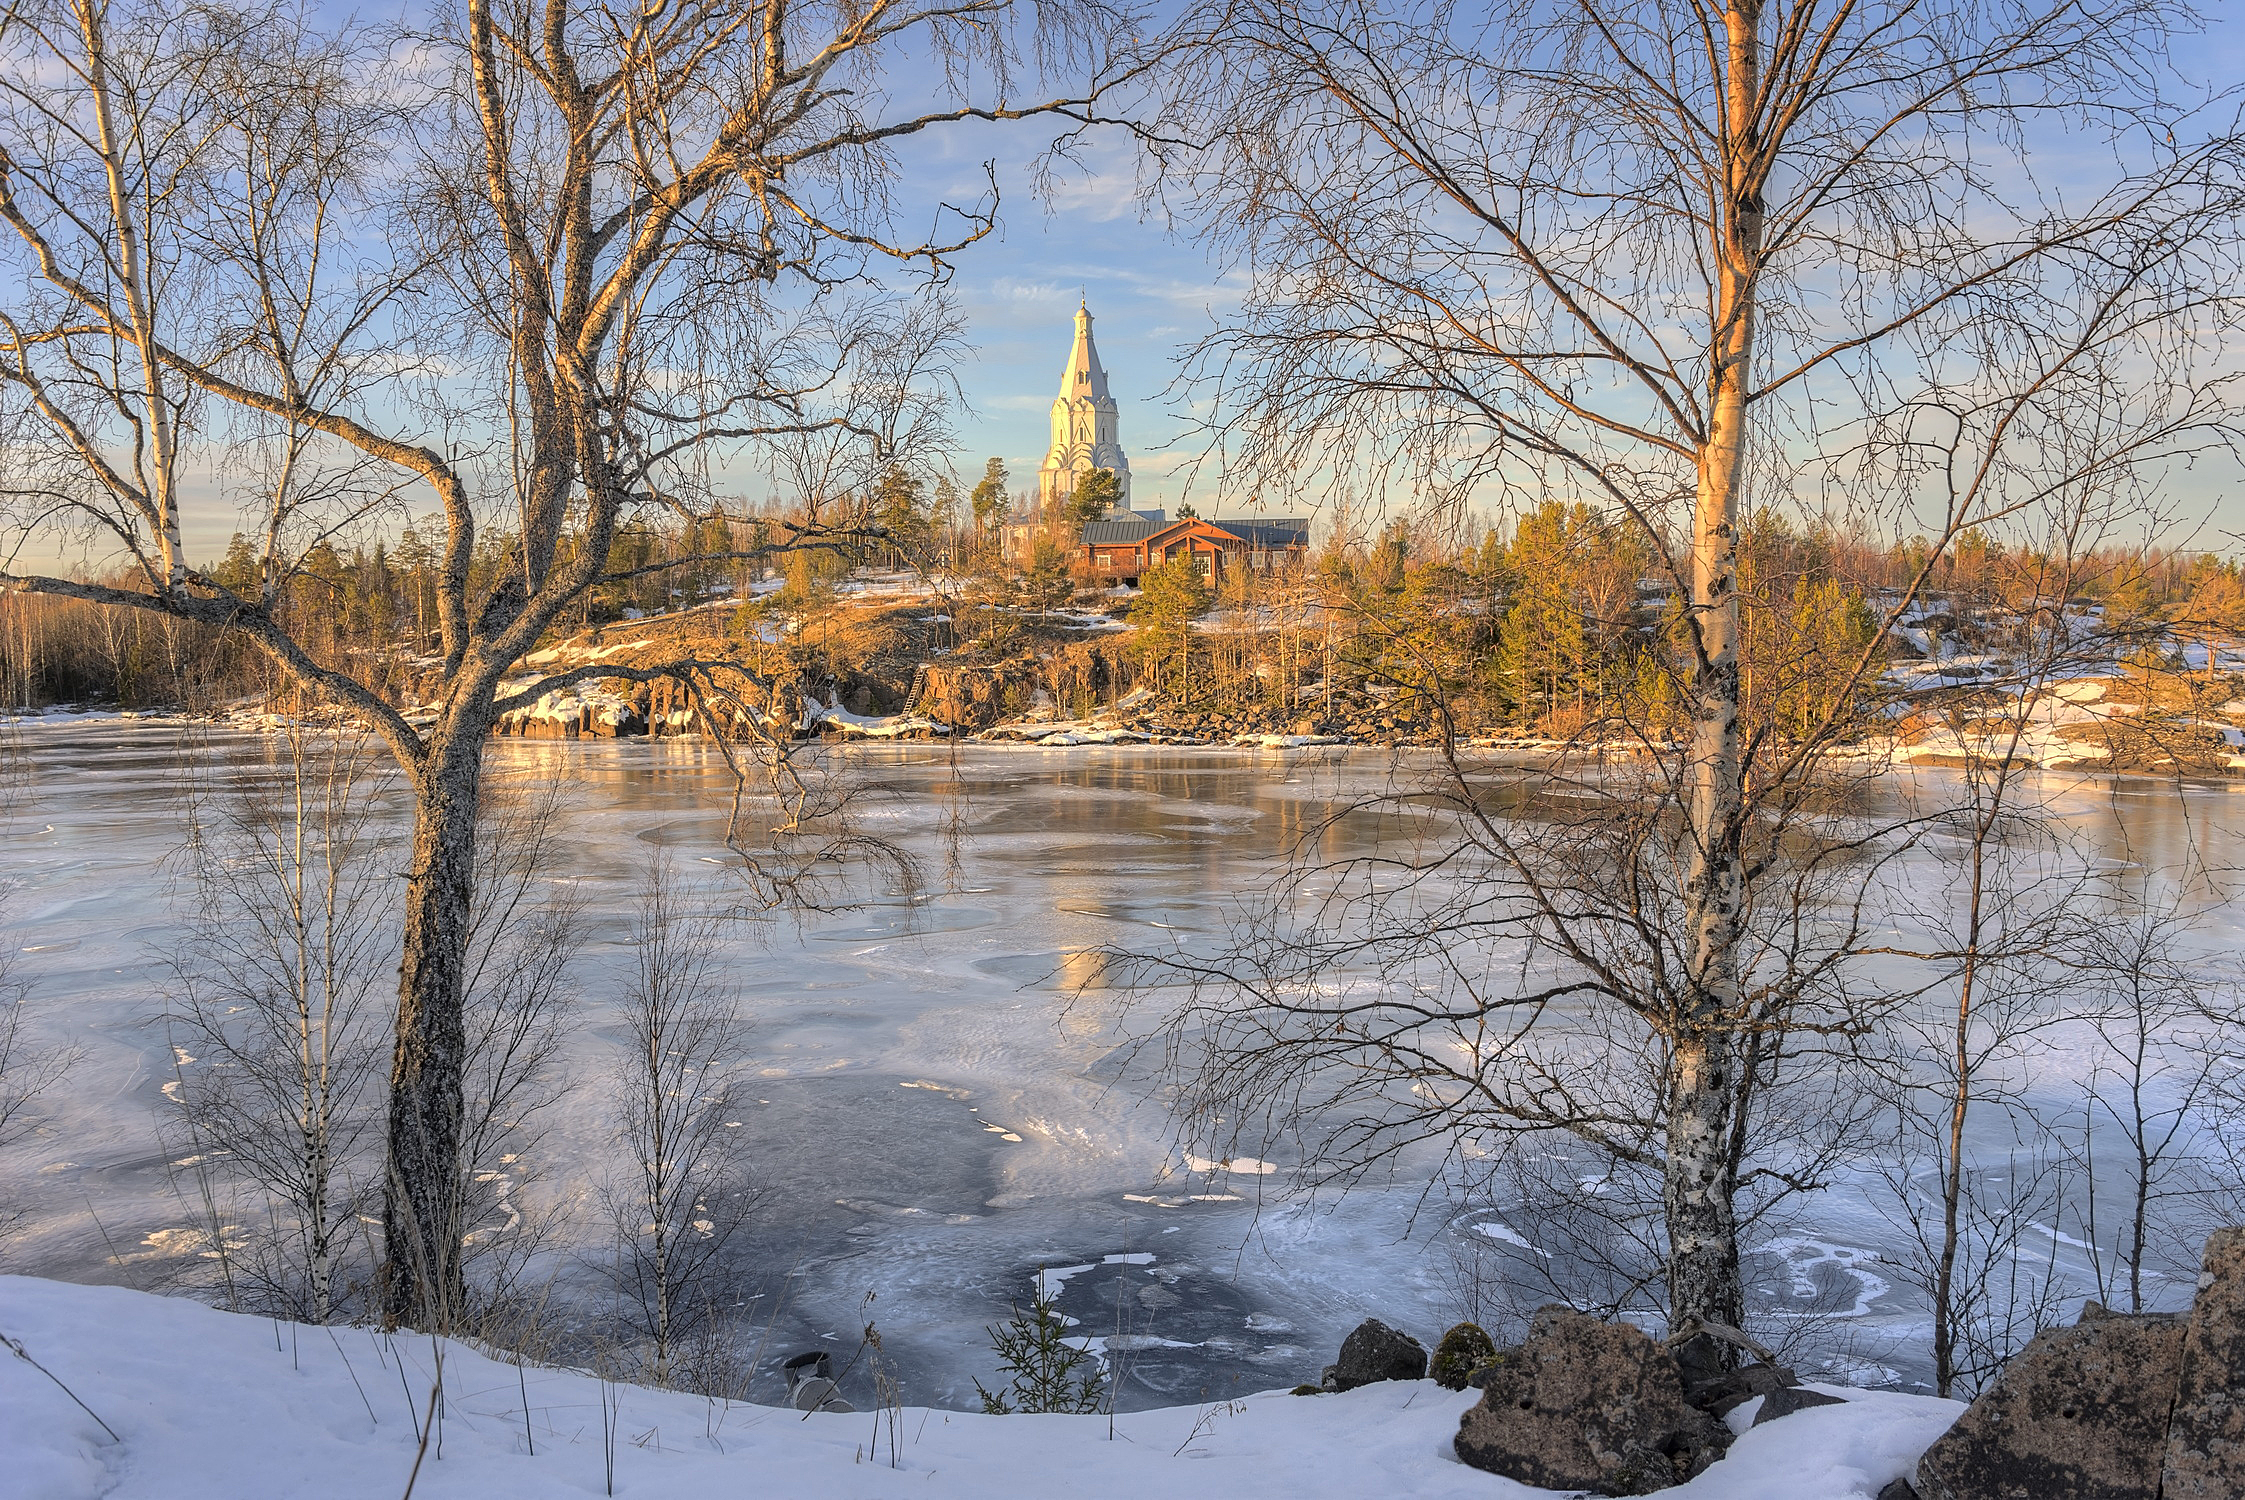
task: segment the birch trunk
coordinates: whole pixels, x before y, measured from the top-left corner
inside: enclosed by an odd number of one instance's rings
[[[1709,364],[1708,427],[1698,455],[1690,605],[1696,651],[1688,766],[1686,906],[1690,954],[1683,1014],[1675,1019],[1669,1093],[1663,1202],[1670,1245],[1668,1276],[1672,1324],[1700,1319],[1738,1328],[1744,1323],[1732,1153],[1742,1014],[1737,951],[1743,914],[1740,616],[1737,592],[1737,521],[1747,447],[1747,402],[1756,318],[1755,281],[1762,254],[1763,219],[1757,129],[1760,0],[1742,0],[1726,8],[1728,47],[1725,105],[1725,214],[1716,228],[1717,294]]]

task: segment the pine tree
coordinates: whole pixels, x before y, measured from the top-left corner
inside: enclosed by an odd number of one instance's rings
[[[1214,596],[1198,563],[1191,556],[1179,556],[1148,570],[1140,580],[1140,596],[1132,605],[1128,617],[1137,632],[1132,644],[1142,658],[1152,663],[1179,661],[1185,668],[1174,696],[1181,697],[1190,680],[1191,621],[1210,609]]]
[[[1010,476],[1002,458],[992,457],[987,460],[983,477],[970,493],[969,504],[977,547],[987,546],[989,533],[1001,524],[1008,506],[1007,486]]]
[[[1035,544],[1029,569],[1022,583],[1022,598],[1025,606],[1044,611],[1066,602],[1072,597],[1075,587],[1066,551],[1041,537]]]
[[[232,536],[223,558],[211,571],[212,577],[224,587],[243,598],[256,599],[261,589],[261,566],[256,552],[243,534],[237,531]]]
[[[1014,1307],[1012,1316],[1004,1326],[986,1329],[1002,1369],[1012,1375],[1008,1389],[994,1393],[976,1381],[985,1414],[1044,1413],[1090,1413],[1100,1410],[1107,1394],[1105,1372],[1087,1346],[1068,1341],[1067,1321],[1057,1310],[1057,1288],[1050,1288],[1040,1268],[1030,1310]]]
[[[932,533],[937,539],[950,541],[955,547],[960,505],[959,495],[949,476],[939,476],[935,483],[929,508],[928,517]]]
[[[923,482],[900,465],[892,465],[882,476],[874,491],[872,509],[874,522],[888,533],[887,546],[892,564],[900,565],[924,552],[931,528]]]
[[[1077,528],[1104,518],[1122,500],[1122,487],[1114,471],[1102,468],[1092,470],[1079,481],[1069,496],[1068,516]]]

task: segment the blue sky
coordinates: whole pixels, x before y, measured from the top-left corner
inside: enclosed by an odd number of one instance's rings
[[[1079,289],[1095,315],[1098,346],[1120,409],[1121,442],[1132,463],[1134,504],[1171,507],[1188,497],[1206,514],[1215,500],[1213,473],[1193,471],[1199,444],[1189,437],[1169,392],[1182,348],[1207,332],[1236,296],[1237,276],[1210,262],[1197,246],[1140,217],[1133,150],[1118,134],[1091,140],[1049,204],[1034,192],[1028,166],[1041,137],[1032,126],[974,124],[919,137],[904,162],[908,196],[919,205],[971,202],[984,187],[983,162],[995,158],[1003,203],[1001,232],[959,256],[953,287],[977,352],[958,374],[974,410],[960,420],[959,476],[971,484],[991,454],[1007,459],[1016,491],[1031,486],[1045,447],[1048,415],[1066,357]],[[2169,495],[2183,502],[2185,544],[2225,551],[2245,549],[2245,503],[2239,502],[2240,466],[2217,461],[2168,476]],[[2213,91],[2245,91],[2245,0],[2219,0],[2201,9],[2207,28],[2180,60]],[[2077,167],[2099,180],[2112,168],[2109,154],[2088,143],[2079,162],[2068,162],[2070,144],[2062,134],[2037,142],[2037,173],[2064,185]]]
[[[982,162],[997,159],[1001,200],[1000,232],[960,255],[952,288],[977,349],[958,376],[974,409],[962,417],[961,477],[972,482],[990,455],[1007,460],[1016,490],[1031,489],[1048,440],[1048,416],[1068,354],[1078,296],[1085,298],[1095,318],[1095,339],[1120,411],[1120,439],[1132,465],[1135,503],[1171,507],[1188,496],[1189,467],[1197,449],[1179,443],[1182,425],[1164,392],[1175,374],[1180,348],[1205,333],[1229,300],[1226,277],[1193,246],[1140,217],[1131,148],[1111,135],[1086,142],[1083,169],[1068,172],[1048,201],[1040,200],[1029,177],[1030,158],[1041,136],[1020,127],[974,127],[948,131],[916,148],[907,164],[916,200],[966,202],[985,186]],[[1189,491],[1205,513],[1214,491],[1205,475]]]
[[[972,203],[985,191],[984,161],[994,161],[1002,198],[998,232],[959,255],[951,291],[966,319],[973,352],[957,373],[972,408],[960,417],[957,471],[971,485],[989,455],[1007,460],[1016,492],[1032,488],[1080,294],[1095,313],[1098,343],[1121,414],[1121,441],[1131,458],[1137,503],[1171,508],[1187,498],[1209,513],[1216,499],[1211,473],[1193,471],[1198,454],[1169,392],[1181,349],[1208,331],[1236,296],[1236,279],[1209,261],[1197,246],[1140,217],[1133,150],[1116,132],[1087,140],[1079,168],[1064,172],[1051,198],[1039,198],[1029,169],[1046,132],[1032,124],[994,125],[971,123],[936,130],[909,141],[896,185],[904,224],[925,224],[939,202]],[[2244,31],[2218,6],[2196,63],[2218,87],[2245,77]],[[2215,520],[2198,544],[2235,549],[2245,518],[2229,495],[2232,473],[2208,487],[2204,502]],[[190,549],[197,555],[216,554],[238,522],[230,505],[213,497],[190,516]],[[741,474],[743,491],[761,493],[760,478]]]

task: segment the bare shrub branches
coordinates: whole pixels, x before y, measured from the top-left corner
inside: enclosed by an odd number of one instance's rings
[[[717,1305],[725,1254],[762,1200],[748,1174],[738,1116],[744,1024],[723,971],[716,916],[695,904],[709,895],[682,885],[660,854],[648,863],[629,940],[635,964],[623,994],[627,1050],[613,1083],[620,1164],[600,1195],[612,1230],[611,1257],[605,1265],[653,1384],[672,1384],[680,1356],[730,1321]]]
[[[367,1315],[374,1268],[361,1222],[380,1198],[379,1127],[399,929],[390,887],[396,838],[385,822],[400,795],[394,774],[364,739],[291,725],[273,742],[273,761],[234,780],[192,787],[186,849],[187,935],[174,959],[165,1025],[175,1052],[176,1121],[167,1129],[199,1191],[206,1234],[219,1251],[231,1301],[313,1322]],[[560,1095],[555,1065],[574,997],[568,968],[581,942],[574,899],[550,887],[561,856],[554,789],[488,789],[467,991],[461,1173],[455,1192],[473,1304],[461,1314],[482,1319],[515,1296],[548,1217],[529,1192],[542,1174],[540,1116]]]
[[[381,853],[381,773],[364,747],[298,727],[277,742],[273,779],[224,791],[191,809],[189,931],[174,966],[166,1028],[178,1059],[174,1140],[190,1150],[198,1175],[241,1183],[263,1200],[242,1209],[221,1200],[219,1218],[238,1212],[251,1222],[227,1269],[236,1288],[247,1287],[252,1307],[318,1323],[360,1305],[369,1275],[358,1220],[378,1192],[378,1123],[396,930]],[[233,1225],[207,1224],[213,1243],[225,1242]]]

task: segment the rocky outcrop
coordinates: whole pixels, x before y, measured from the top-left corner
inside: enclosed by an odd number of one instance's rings
[[[906,711],[961,730],[979,730],[991,727],[1026,701],[1028,676],[1020,667],[1005,665],[971,665],[928,662],[920,664],[906,699]]]
[[[1642,1331],[1627,1323],[1609,1323],[1562,1306],[1547,1306],[1536,1313],[1526,1341],[1475,1376],[1484,1398],[1465,1414],[1454,1445],[1462,1462],[1532,1485],[1616,1496],[1646,1494],[1692,1477],[1719,1456],[1730,1435],[1718,1420],[1687,1404],[1675,1360]]]
[[[1326,1369],[1325,1387],[1340,1392],[1381,1381],[1425,1379],[1429,1359],[1425,1348],[1416,1339],[1375,1319],[1368,1319],[1346,1336],[1335,1364]]]
[[[643,706],[620,694],[588,686],[551,692],[529,705],[501,716],[494,727],[495,735],[543,739],[614,738],[644,735],[649,729]]]
[[[2232,1500],[2245,1493],[2245,1226],[2218,1230],[2205,1243],[2198,1294],[2183,1334],[2175,1399],[2162,1464],[2163,1500]]]
[[[2169,1416],[2176,1403],[2185,1328],[2176,1316],[2109,1314],[2092,1302],[2075,1326],[2040,1333],[1921,1458],[1911,1483],[1922,1500],[2160,1500],[2160,1471],[2168,1446]],[[2208,1492],[2234,1497],[2235,1489]]]

